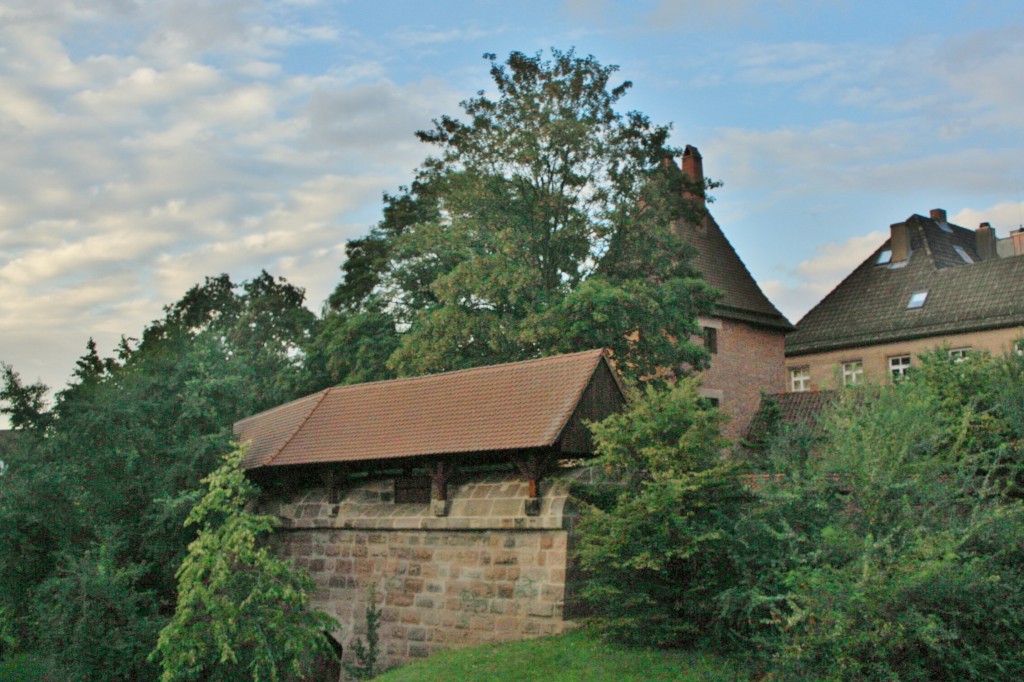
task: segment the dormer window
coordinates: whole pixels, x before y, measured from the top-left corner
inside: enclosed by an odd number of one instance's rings
[[[907,305],[907,309],[919,309],[924,306],[928,295],[928,291],[920,291],[912,294]]]
[[[887,249],[880,252],[876,260],[876,265],[882,265],[889,264],[892,259],[892,249]]]
[[[956,252],[966,264],[973,264],[974,262],[970,255],[961,247],[957,245],[952,246]]]

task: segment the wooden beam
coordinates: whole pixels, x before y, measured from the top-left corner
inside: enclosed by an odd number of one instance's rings
[[[528,492],[530,498],[534,499],[538,498],[540,493],[539,486],[542,479],[549,470],[551,463],[551,456],[534,453],[530,453],[526,455],[514,455],[511,460],[523,477],[527,479],[529,485]]]
[[[455,467],[453,463],[448,460],[439,459],[427,464],[426,470],[432,482],[432,499],[442,501],[447,501],[448,493],[448,487],[450,480],[454,473]]]

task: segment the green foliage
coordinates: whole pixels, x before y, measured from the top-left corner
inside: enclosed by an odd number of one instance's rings
[[[9,611],[22,650],[52,652],[62,679],[87,679],[94,654],[117,647],[117,654],[95,663],[109,681],[147,678],[145,656],[153,648],[159,628],[172,613],[176,595],[174,573],[196,531],[183,523],[195,502],[200,480],[216,466],[218,454],[228,450],[233,421],[307,393],[313,380],[303,366],[303,348],[316,333],[316,319],[302,304],[303,291],[265,273],[238,286],[222,275],[195,287],[144,330],[140,340],[123,338],[115,358],[101,358],[91,339],[69,385],[57,392],[52,409],[44,410],[45,386],[26,386],[10,367],[4,372],[0,406],[18,421],[18,437],[3,458],[6,466],[0,480],[0,607]],[[91,627],[89,620],[108,623],[110,643],[95,641],[105,629]],[[118,594],[116,610],[103,605]]]
[[[385,199],[385,218],[368,237],[351,242],[344,280],[331,298],[322,332],[313,345],[311,356],[332,382],[435,372],[599,347],[612,348],[621,372],[635,380],[703,366],[707,355],[688,341],[697,331],[695,317],[708,312],[716,295],[689,265],[689,246],[672,227],[674,221],[697,218],[697,208],[684,198],[685,190],[701,195],[706,187],[693,184],[665,159],[678,151],[666,146],[668,127],[654,125],[638,112],[621,113],[615,108],[632,84],[611,82],[617,67],[605,67],[594,59],[552,49],[550,59],[513,52],[503,64],[487,54],[496,97],[479,93],[461,104],[466,120],[445,116],[417,135],[437,152],[422,163],[412,187]],[[377,364],[387,355],[387,370]]]
[[[102,682],[119,679],[156,679],[155,668],[145,662],[161,622],[156,611],[154,593],[139,586],[145,572],[145,566],[126,564],[117,555],[123,555],[123,540],[112,530],[92,548],[79,557],[65,557],[55,572],[36,592],[36,625],[45,631],[46,637],[40,638],[40,649],[59,665],[64,679],[76,682]]]
[[[198,537],[189,545],[188,554],[178,571],[178,598],[173,618],[161,632],[153,658],[160,661],[163,682],[180,680],[227,681],[250,679],[254,682],[301,678],[311,669],[317,655],[332,655],[323,633],[337,627],[332,619],[309,608],[309,594],[314,587],[310,578],[273,554],[264,541],[277,523],[274,517],[256,514],[244,509],[256,490],[239,467],[245,450],[239,449],[226,456],[223,465],[203,480],[209,490],[188,516],[186,524],[201,527]]]
[[[822,423],[823,436],[811,457],[792,457],[781,451],[786,441],[776,442],[773,453],[783,475],[776,485],[765,485],[760,519],[784,540],[777,545],[776,570],[761,584],[766,594],[778,590],[771,606],[774,635],[766,640],[776,678],[838,680],[966,680],[1017,679],[1024,675],[1024,660],[1020,656],[1024,618],[1024,506],[1010,496],[1021,473],[1020,444],[1011,438],[1020,429],[1015,412],[1024,395],[1017,359],[977,356],[959,365],[938,353],[925,357],[921,369],[893,387],[863,387],[845,392]]]
[[[27,654],[17,654],[5,660],[0,659],[0,680],[7,682],[52,682],[58,678],[54,674],[48,661],[38,656]]]
[[[5,654],[15,648],[17,644],[13,619],[13,615],[8,608],[0,606],[0,661],[4,660]]]
[[[48,388],[40,383],[25,385],[20,376],[11,366],[5,363],[0,363],[0,372],[2,372],[3,385],[0,389],[0,402],[7,403],[0,407],[0,413],[8,416],[12,426],[16,429],[44,428],[47,422],[45,396]]]
[[[379,655],[379,629],[383,613],[376,604],[377,598],[375,586],[371,586],[368,595],[368,603],[365,613],[366,641],[355,639],[353,646],[353,653],[356,660],[356,664],[344,663],[344,669],[350,678],[360,680],[368,680],[373,678],[377,672],[376,668]]]
[[[743,550],[737,530],[739,520],[754,498],[739,482],[736,469],[721,458],[726,444],[718,432],[723,417],[715,410],[706,407],[698,394],[694,380],[682,380],[669,390],[648,389],[634,399],[627,411],[592,426],[601,466],[623,484],[611,501],[605,496],[591,496],[577,529],[577,556],[586,576],[583,594],[601,625],[619,639],[630,643],[669,646],[721,643],[746,627],[743,614],[735,613],[723,597],[744,579]]]

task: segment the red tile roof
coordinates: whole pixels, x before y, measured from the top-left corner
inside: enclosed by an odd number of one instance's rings
[[[419,377],[330,388],[237,422],[234,429],[240,443],[251,442],[243,466],[247,468],[287,465],[400,458],[437,454],[481,452],[552,446],[556,443],[600,363],[608,361],[600,349],[585,352]]]

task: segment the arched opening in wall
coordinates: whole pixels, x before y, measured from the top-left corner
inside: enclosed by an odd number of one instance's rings
[[[342,678],[342,665],[343,647],[339,639],[340,634],[324,631],[323,635],[335,656],[321,655],[315,660],[311,671],[308,680],[318,682],[339,682]]]

